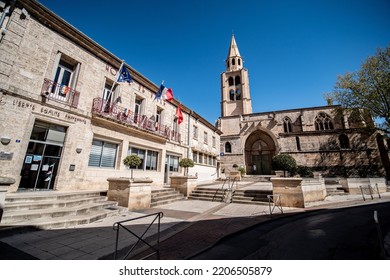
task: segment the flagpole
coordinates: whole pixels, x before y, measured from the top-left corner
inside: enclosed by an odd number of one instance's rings
[[[118,78],[120,74],[120,72],[124,64],[124,60],[122,60],[122,62],[120,66],[116,76],[113,84],[110,91],[108,96],[107,99],[108,100],[110,100],[112,93],[114,87],[117,83]]]

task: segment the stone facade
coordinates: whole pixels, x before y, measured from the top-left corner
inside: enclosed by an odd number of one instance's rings
[[[221,85],[221,116],[217,122],[217,126],[223,133],[221,137],[221,168],[226,172],[232,170],[234,164],[245,167],[247,174],[269,175],[275,173],[271,166],[272,157],[280,153],[291,154],[296,160],[299,165],[307,166],[324,173],[329,176],[348,176],[355,172],[362,176],[373,175],[385,175],[377,143],[377,138],[380,133],[374,126],[374,122],[368,113],[363,110],[346,110],[334,105],[267,112],[251,113],[248,72],[244,67],[234,36],[231,41],[227,60],[226,71],[222,74]],[[241,62],[239,69],[231,67],[233,59]],[[238,99],[235,93],[237,88],[241,90]],[[234,78],[229,81],[229,76]],[[382,153],[388,153],[383,149]]]
[[[154,181],[151,185],[169,184],[169,176],[183,174],[183,170],[178,166],[179,159],[192,156],[195,150],[208,160],[197,161],[191,172],[199,174],[198,181],[216,179],[217,173],[221,132],[201,116],[176,100],[168,101],[156,101],[155,96],[159,87],[124,62],[132,77],[132,83],[115,83],[122,61],[35,1],[19,0],[13,10],[6,15],[2,27],[7,30],[1,35],[0,48],[0,137],[11,138],[10,144],[0,144],[0,175],[13,178],[17,182],[10,187],[10,191],[44,189],[69,190],[94,189],[108,190],[107,178],[120,177],[129,177],[130,173],[122,161],[130,153],[137,153],[143,160],[142,166],[134,172],[134,177],[147,177]],[[198,133],[207,134],[207,142],[200,145],[192,138],[194,125],[198,126]],[[181,106],[184,122],[177,124],[176,110]]]

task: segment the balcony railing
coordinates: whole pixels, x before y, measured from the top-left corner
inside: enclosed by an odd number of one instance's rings
[[[49,99],[63,104],[68,105],[74,108],[77,108],[79,100],[80,93],[77,91],[71,88],[66,85],[61,85],[63,84],[56,83],[48,79],[44,79],[44,82],[42,86],[41,95]]]
[[[114,120],[123,124],[139,128],[140,129],[163,137],[170,140],[177,142],[181,142],[181,137],[180,133],[173,131],[169,126],[163,125],[148,117],[144,115],[137,114],[126,108],[119,106],[115,103],[108,102],[100,98],[95,98],[93,101],[92,113],[106,118]]]

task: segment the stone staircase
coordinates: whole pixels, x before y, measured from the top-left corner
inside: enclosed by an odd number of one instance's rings
[[[152,190],[151,199],[151,207],[155,207],[161,205],[167,204],[180,200],[184,199],[184,195],[172,188],[166,188],[162,189]]]
[[[234,192],[232,200],[233,203],[250,204],[268,205],[269,201],[267,197],[267,195],[272,195],[272,190],[245,190],[239,189]]]
[[[339,195],[345,195],[347,194],[342,187],[342,186],[339,182],[339,178],[325,178],[325,185],[327,193],[328,196]]]
[[[192,191],[188,198],[190,199],[197,200],[211,201],[220,202],[225,202],[230,199],[229,198],[229,192],[226,188],[224,189],[219,188],[219,189],[215,188],[203,187],[197,187],[196,189]]]
[[[25,226],[34,227],[38,229],[46,229],[72,227],[77,225],[90,223],[128,210],[126,208],[118,207],[116,202],[108,201],[104,193],[97,191],[58,192],[56,191],[43,191],[41,192],[30,192],[7,194],[5,202],[4,213],[0,225],[5,226],[15,226],[20,227]]]
[[[231,193],[226,189],[221,189],[202,187],[198,187],[190,194],[189,199],[202,200],[206,201],[227,202],[246,204],[255,204],[268,205],[268,200],[267,195],[272,195],[272,190],[253,190],[237,189]]]

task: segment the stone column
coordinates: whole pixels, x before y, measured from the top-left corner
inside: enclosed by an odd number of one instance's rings
[[[126,207],[130,210],[134,210],[145,209],[150,208],[151,202],[151,183],[154,181],[148,178],[131,179],[126,177],[121,177],[117,178],[108,178],[107,180],[109,183],[108,200],[118,202],[118,206]]]

